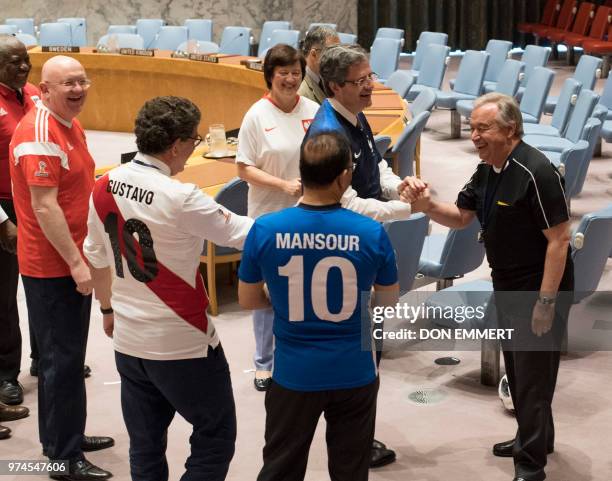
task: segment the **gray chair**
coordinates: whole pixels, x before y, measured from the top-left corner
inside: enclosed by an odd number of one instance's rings
[[[392,89],[401,97],[406,99],[408,92],[416,80],[415,77],[405,70],[397,70],[390,75],[385,84],[388,87]]]
[[[561,152],[566,149],[570,148],[582,138],[584,128],[587,121],[592,114],[599,97],[595,92],[586,89],[582,89],[579,95],[574,108],[569,119],[567,127],[563,137],[556,137],[544,135],[527,135],[523,137],[523,141],[540,150],[556,152]]]
[[[108,35],[122,33],[127,33],[136,34],[137,32],[137,27],[134,25],[109,25],[107,32]]]
[[[66,17],[57,19],[57,22],[67,23],[71,25],[71,45],[81,47],[87,45],[87,22],[85,18],[79,17]]]
[[[409,91],[407,96],[407,100],[412,100],[425,88],[431,88],[436,92],[440,90],[447,66],[448,56],[450,49],[448,46],[437,44],[429,44],[428,49],[428,59],[422,66],[421,70],[415,75],[416,81]],[[414,71],[410,72],[414,75]]]
[[[398,69],[401,46],[400,40],[391,38],[379,37],[374,40],[370,50],[370,65],[372,69],[378,76],[380,81],[384,83],[391,75],[394,72]]]
[[[114,34],[108,34],[101,37],[98,41],[97,48],[101,50],[110,49],[110,46],[113,42],[114,37],[115,48],[119,49],[121,48],[144,49],[144,39],[140,35],[132,33],[116,33]]]
[[[418,271],[419,262],[425,238],[427,234],[429,223],[429,218],[423,214],[420,213],[416,214],[412,214],[409,219],[384,223],[384,227],[389,237],[395,252],[398,271],[398,277],[400,292],[401,296],[412,289],[415,277]]]
[[[580,84],[576,79],[568,78],[564,82],[554,110],[550,125],[527,123],[523,126],[525,135],[539,135],[562,136],[565,130],[569,118],[577,99],[578,94],[581,88]]]
[[[267,50],[273,45],[271,42],[272,37],[272,33],[276,30],[288,30],[292,28],[292,25],[290,21],[265,21],[262,27],[259,42],[257,56],[262,58]]]
[[[34,23],[34,18],[7,18],[4,23],[8,25],[15,25],[17,28],[17,33],[22,33],[34,36],[36,36],[35,28]]]
[[[570,193],[570,197],[574,197],[578,195],[582,192],[584,186],[590,163],[593,157],[594,150],[601,131],[602,123],[599,119],[592,118],[587,121],[584,129],[582,138],[588,142],[589,146],[587,151],[583,159]]]
[[[263,51],[259,56],[263,58],[267,52],[268,49],[276,45],[281,44],[286,44],[291,46],[297,49],[298,47],[300,31],[296,30],[292,30],[280,29],[272,32],[268,43],[269,47]]]
[[[500,81],[496,83],[497,92],[514,97],[519,84],[521,75],[525,65],[519,61],[509,59],[506,60],[499,76]],[[467,119],[469,119],[473,110],[474,100],[459,100],[456,105],[456,109],[459,114]]]
[[[15,35],[17,39],[23,43],[26,47],[34,46],[38,45],[38,42],[35,36],[29,34],[23,33],[16,33]]]
[[[375,143],[376,148],[379,154],[383,157],[387,151],[391,143],[391,137],[387,136],[379,135],[374,137]]]
[[[485,50],[489,55],[489,59],[483,82],[483,91],[487,84],[494,84],[504,78],[502,74],[502,70],[508,57],[512,45],[511,41],[491,39],[487,43]],[[455,80],[451,79],[449,82],[452,89]],[[499,89],[494,90],[499,92]]]
[[[220,53],[246,56],[250,55],[250,49],[252,42],[251,29],[247,27],[237,26],[228,26],[223,29],[220,45]]]
[[[216,43],[208,41],[195,41],[194,47],[195,51],[189,53],[197,53],[214,54],[219,52],[219,47]],[[177,49],[178,52],[187,52],[189,48],[189,40],[179,45]]]
[[[431,89],[425,87],[408,107],[413,117],[413,118],[422,112],[427,111],[431,113],[435,105],[436,100],[436,96],[435,92]]]
[[[597,108],[604,108],[607,112],[605,120],[612,120],[612,75],[609,75],[604,85],[604,89],[603,90]]]
[[[357,35],[355,34],[338,32],[338,38],[339,36],[340,43],[352,45],[357,44]]]
[[[468,50],[461,61],[453,91],[442,91],[436,92],[436,107],[443,108],[451,110],[451,138],[459,138],[461,130],[461,118],[456,109],[456,103],[461,100],[475,100],[480,94],[485,71],[487,66],[489,54],[481,51]]]
[[[550,47],[543,47],[535,45],[528,45],[525,50],[520,60],[525,64],[524,75],[516,95],[518,100],[520,101],[533,72],[536,67],[543,67],[547,64],[551,51]]]
[[[576,80],[580,83],[582,88],[593,90],[597,79],[601,77],[601,73],[602,59],[588,55],[582,55],[576,67],[573,77]],[[546,102],[544,109],[544,113],[552,113],[554,110],[558,100],[558,97],[554,96],[549,96]]]
[[[213,23],[211,19],[186,19],[183,24],[188,30],[188,40],[206,41],[211,42],[212,38]]]
[[[479,220],[475,217],[471,224],[463,229],[451,229],[445,234],[436,234],[427,236],[422,250],[419,266],[419,273],[429,278],[437,280],[437,290],[445,289],[453,284],[453,280],[460,278],[476,269],[482,264],[485,253],[484,245],[477,240],[480,227]]]
[[[7,35],[13,35],[17,34],[18,30],[17,26],[13,25],[6,24],[2,24],[1,26],[0,24],[0,34]]]
[[[430,44],[434,44],[446,46],[448,39],[448,34],[441,32],[435,32],[423,31],[419,36],[414,54],[414,58],[411,67],[411,73],[418,78],[420,70],[421,70],[425,56],[429,57],[427,62],[431,61],[429,47]]]
[[[217,315],[218,311],[218,304],[216,290],[216,265],[224,263],[237,262],[241,260],[241,251],[228,247],[218,246],[211,242],[205,241],[202,254],[199,261],[206,264],[207,272],[207,290],[209,298],[209,306],[211,315]],[[236,177],[225,184],[215,197],[216,202],[238,215],[247,215],[247,211],[248,183]]]
[[[398,174],[400,178],[414,175],[414,167],[415,151],[418,140],[430,116],[430,112],[424,111],[412,118],[410,122],[405,126],[397,141],[393,147],[391,153],[397,159],[398,165]]]
[[[153,48],[156,36],[160,28],[165,24],[164,20],[160,19],[138,19],[136,22],[137,33],[143,38],[144,42],[144,48],[149,49]]]
[[[523,97],[520,102],[520,108],[523,118],[523,122],[532,123],[539,123],[542,113],[545,101],[552,85],[554,74],[552,70],[542,67],[535,67],[530,75],[530,79],[525,89]]]
[[[159,30],[153,44],[153,48],[163,50],[167,50],[176,51],[179,45],[188,41],[188,28],[185,26],[162,26]]]

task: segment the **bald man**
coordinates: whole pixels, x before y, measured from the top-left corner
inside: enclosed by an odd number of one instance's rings
[[[10,145],[10,170],[13,186],[14,204],[18,222],[17,251],[31,324],[40,352],[38,380],[39,398],[39,435],[44,454],[53,460],[69,460],[69,472],[51,478],[71,480],[99,480],[111,477],[111,473],[95,466],[85,459],[83,452],[103,449],[114,444],[113,438],[84,436],[86,413],[86,399],[83,368],[89,323],[92,290],[90,273],[81,250],[87,231],[88,202],[94,181],[94,162],[87,148],[84,131],[76,118],[84,106],[91,83],[82,65],[74,59],[66,56],[55,56],[43,65],[40,87],[42,102],[25,115],[15,132]]]

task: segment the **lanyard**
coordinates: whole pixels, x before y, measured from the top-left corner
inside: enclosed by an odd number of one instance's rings
[[[143,162],[142,161],[137,159],[133,159],[132,162],[136,163],[136,164],[151,168],[153,168],[157,170],[161,170],[157,166]]]

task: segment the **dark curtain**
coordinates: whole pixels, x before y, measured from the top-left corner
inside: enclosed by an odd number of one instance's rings
[[[454,49],[484,49],[487,41],[492,38],[510,40],[516,45],[520,45],[532,39],[525,39],[516,29],[517,24],[524,21],[535,22],[539,21],[546,0],[358,0],[358,20],[359,42],[362,46],[370,47],[378,27],[404,28],[405,32],[405,40],[404,51],[413,51],[420,32],[424,30],[446,32],[449,36],[448,44]]]

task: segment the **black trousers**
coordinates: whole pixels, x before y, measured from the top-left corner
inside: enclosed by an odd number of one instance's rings
[[[19,275],[17,256],[0,248],[0,381],[17,379],[20,371],[20,367],[22,348],[22,339],[19,324],[19,318],[17,300],[18,279]],[[12,200],[0,200],[0,205],[12,222],[16,223],[15,215]]]
[[[218,345],[216,349],[209,348],[207,357],[181,360],[147,360],[115,352],[116,365],[121,377],[121,400],[123,416],[130,438],[129,452],[132,481],[168,481],[168,467],[166,459],[167,431],[176,411],[194,427],[190,437],[191,453],[185,464],[186,472],[180,477],[180,481],[221,481],[225,479],[235,450],[236,428],[236,415],[229,368],[222,348]]]
[[[572,301],[573,272],[569,271],[565,276],[560,287],[564,292],[559,293],[555,309],[555,317],[552,330],[541,338],[533,335],[531,329],[531,318],[533,307],[538,296],[541,282],[541,275],[525,276],[521,278],[509,280],[494,280],[495,296],[500,328],[514,328],[514,341],[502,343],[505,366],[515,410],[518,427],[515,439],[514,460],[516,475],[530,481],[540,481],[546,478],[544,469],[547,462],[547,451],[554,449],[555,433],[552,410],[552,405],[560,362],[560,350],[562,341],[566,331],[568,316]]]
[[[50,459],[60,459],[74,461],[84,458],[81,448],[86,420],[86,396],[83,369],[89,325],[91,302],[91,296],[83,296],[76,291],[76,285],[71,277],[49,278],[44,279],[22,276],[31,326],[40,350],[38,384],[38,396],[39,438]]]
[[[374,382],[362,387],[348,389],[308,392],[289,390],[273,382],[265,397],[266,416],[265,441],[263,452],[264,464],[256,481],[295,481],[304,480],[310,447],[320,415],[324,414],[327,423],[326,436],[328,455],[328,468],[331,481],[367,481],[374,432],[376,412],[376,402],[379,385],[378,377]]]

